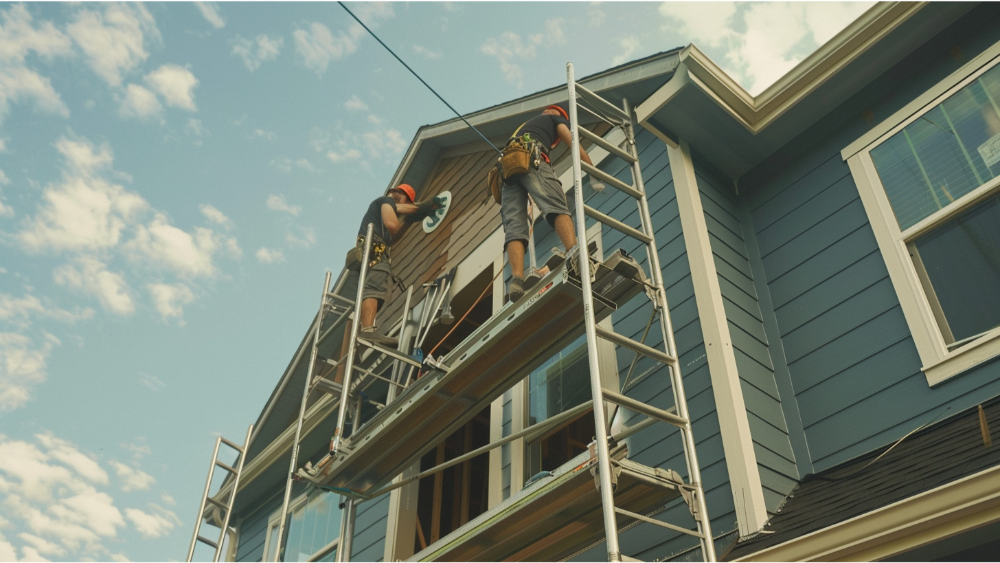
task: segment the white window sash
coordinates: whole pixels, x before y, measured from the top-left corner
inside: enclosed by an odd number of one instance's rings
[[[973,341],[955,350],[949,351],[933,307],[921,281],[919,272],[906,246],[1000,191],[1000,177],[994,178],[904,231],[900,230],[899,225],[870,154],[872,150],[917,119],[1000,63],[1000,43],[997,43],[857,141],[843,151],[864,206],[922,363],[922,367],[929,385],[934,386],[1000,354],[1000,326],[980,335]]]

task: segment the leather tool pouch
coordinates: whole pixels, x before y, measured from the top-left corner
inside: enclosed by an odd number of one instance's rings
[[[488,174],[488,189],[494,200],[497,204],[501,204],[501,192],[503,184],[501,164],[498,162],[495,166],[491,168]]]
[[[507,180],[525,174],[529,171],[531,165],[532,155],[531,147],[527,146],[520,138],[515,138],[510,140],[503,150],[501,161],[503,172],[503,179]]]
[[[345,268],[355,272],[360,272],[364,251],[364,237],[359,236],[357,240],[356,246],[348,251],[345,260]],[[373,267],[380,262],[389,259],[389,254],[385,242],[375,235],[373,238],[370,255],[369,268]]]

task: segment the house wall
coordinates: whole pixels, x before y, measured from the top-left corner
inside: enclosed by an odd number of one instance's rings
[[[736,517],[706,357],[674,189],[666,145],[647,131],[640,129],[636,139],[645,186],[680,360],[709,512],[715,537],[719,537],[736,529]],[[657,424],[627,439],[630,459],[651,466],[671,469],[687,477],[686,465],[679,432],[665,424]],[[644,524],[623,532],[620,536],[621,552],[643,560],[671,558],[697,545],[694,538]],[[666,370],[662,367],[629,384],[625,394],[663,409],[673,406],[673,395]],[[610,186],[601,193],[586,190],[587,204],[635,228],[640,224],[635,201]],[[650,306],[645,296],[640,295],[611,315],[615,332],[636,340],[641,340],[649,318]],[[642,244],[603,226],[602,235],[605,255],[621,247],[645,267],[648,260]],[[680,501],[674,501],[656,518],[676,525],[693,526],[687,506]],[[631,182],[631,170],[616,158],[599,167],[625,182]],[[624,382],[634,354],[619,350],[617,359],[620,378]],[[654,321],[644,343],[662,349],[663,341],[658,322]],[[576,560],[603,560],[605,547],[601,544],[580,555]],[[625,425],[640,422],[645,417],[626,412]],[[717,542],[717,548],[722,550],[724,542]]]
[[[792,390],[795,405],[782,404],[785,414],[800,417],[788,426],[800,426],[808,448],[811,470],[821,470],[896,440],[919,426],[944,417],[1000,393],[1000,361],[979,366],[932,389],[928,386],[913,342],[850,172],[839,151],[991,44],[1000,40],[1000,9],[984,3],[934,38],[738,181],[738,202],[744,232],[753,238],[751,258],[758,292],[766,292],[767,307],[762,307],[763,323],[781,342],[770,351],[783,351],[782,368],[775,370],[779,386]],[[875,119],[864,119],[867,110]]]
[[[237,551],[235,561],[255,562],[261,561],[263,557],[268,523],[269,518],[275,511],[280,510],[283,499],[282,491],[276,489],[274,493],[268,496],[256,510],[248,515],[240,522]]]
[[[771,515],[799,480],[799,476],[777,385],[747,248],[739,215],[738,198],[733,184],[698,159],[694,159],[694,166],[701,201],[704,213],[738,373],[767,511]]]

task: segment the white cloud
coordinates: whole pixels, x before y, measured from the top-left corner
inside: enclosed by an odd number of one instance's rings
[[[606,17],[605,12],[596,6],[591,6],[587,11],[587,15],[590,17],[588,25],[592,27],[599,27],[604,21]]]
[[[512,31],[507,31],[500,35],[499,39],[491,37],[480,47],[480,52],[497,59],[505,79],[519,88],[523,86],[524,71],[518,62],[533,59],[537,56],[537,47],[542,46],[549,47],[566,43],[565,35],[562,29],[562,17],[544,21],[545,32],[530,35],[524,39],[518,34]]]
[[[132,523],[135,528],[144,538],[149,539],[161,537],[168,534],[176,526],[180,524],[180,521],[173,512],[162,508],[154,504],[149,504],[153,509],[153,513],[130,508],[125,509],[126,518]]]
[[[350,99],[346,103],[345,101],[344,107],[349,110],[356,111],[365,111],[368,109],[368,105],[356,95],[352,95]]]
[[[300,168],[301,168],[310,172],[315,172],[315,168],[312,163],[308,160],[304,158],[295,161],[295,165]]]
[[[143,119],[158,115],[162,112],[162,106],[154,93],[144,87],[134,84],[129,84],[126,89],[126,94],[120,105],[119,112],[123,117],[132,117]]]
[[[684,41],[691,42],[716,57],[718,64],[753,95],[759,94],[871,6],[871,2],[849,2],[843,3],[809,2],[798,3],[666,2],[660,5],[659,12],[667,19],[663,29],[680,35]]]
[[[181,283],[172,285],[170,284],[156,283],[147,285],[149,291],[157,309],[165,321],[172,318],[179,319],[183,326],[183,306],[194,301],[194,293],[185,285]]]
[[[36,26],[25,4],[14,4],[8,10],[0,13],[0,123],[8,112],[10,104],[33,102],[36,110],[65,117],[69,117],[69,110],[52,87],[50,80],[27,66],[26,57],[32,53],[45,62],[51,62],[57,57],[64,57],[72,55],[72,41],[49,21],[42,21]]]
[[[197,7],[204,18],[216,29],[220,29],[225,26],[225,22],[219,13],[217,4],[206,2],[195,2],[195,6]]]
[[[433,51],[427,48],[420,45],[414,44],[413,49],[416,53],[424,56],[428,58],[433,60],[440,59],[443,55],[443,53],[439,51]]]
[[[145,48],[146,35],[158,40],[162,40],[153,18],[144,5],[105,4],[103,13],[96,10],[82,9],[75,14],[73,22],[67,26],[67,31],[83,52],[86,62],[96,74],[102,78],[111,86],[120,86],[124,75],[146,60],[149,55]]]
[[[339,153],[332,150],[327,152],[327,158],[335,163],[360,159],[362,156],[361,152],[356,149],[349,149]]]
[[[165,387],[165,383],[159,378],[153,375],[141,372],[139,379],[141,383],[153,391],[160,391]]]
[[[623,49],[623,53],[613,59],[613,65],[619,65],[630,60],[632,56],[641,46],[637,38],[633,36],[629,36],[629,37],[622,39],[620,43]]]
[[[138,225],[133,239],[123,246],[135,256],[145,258],[149,263],[171,270],[184,278],[211,277],[216,274],[216,268],[213,262],[213,255],[219,247],[220,241],[215,232],[207,228],[197,227],[190,233],[171,225],[164,215],[157,213],[152,221],[147,225]]]
[[[381,118],[376,115],[372,114],[368,114],[368,121],[371,123],[376,124],[380,124],[384,121]]]
[[[30,398],[32,388],[46,380],[46,360],[52,349],[61,342],[53,336],[46,334],[42,347],[37,347],[31,339],[21,334],[9,332],[0,332],[0,411],[11,411],[24,406]],[[2,455],[0,455],[0,470],[2,470]]]
[[[110,147],[104,145],[98,148],[86,141],[74,141],[63,137],[55,144],[66,163],[61,183],[44,189],[42,196],[43,202],[34,218],[27,221],[17,237],[28,251],[37,251],[45,249],[62,250],[76,250],[109,248],[118,244],[124,228],[149,206],[141,196],[104,179],[101,174],[110,168],[113,158]]]
[[[292,246],[307,248],[311,247],[316,241],[316,236],[313,228],[306,228],[301,229],[302,235],[301,237],[295,235],[290,232],[286,234],[286,241]]]
[[[97,298],[105,310],[120,315],[129,315],[133,313],[135,308],[128,285],[121,274],[109,271],[105,264],[93,257],[81,256],[76,259],[76,265],[66,264],[56,269],[53,273],[54,281],[58,284],[81,290]]]
[[[314,22],[309,25],[307,30],[299,29],[293,32],[293,39],[300,62],[321,76],[325,72],[330,62],[340,60],[356,51],[360,40],[366,33],[363,27],[356,23],[352,23],[345,32],[339,30],[335,36],[323,23]],[[379,20],[387,19],[394,16],[393,7],[388,3],[354,4],[354,13],[371,28],[377,28]]]
[[[378,130],[367,132],[362,135],[362,139],[365,145],[372,157],[387,154],[400,154],[406,149],[407,143],[398,130],[390,128],[384,128]]]
[[[120,482],[121,490],[125,492],[148,490],[156,481],[154,477],[138,469],[116,461],[112,461],[111,465],[115,470]]]
[[[167,105],[181,108],[190,111],[197,111],[194,99],[193,89],[200,83],[189,69],[173,64],[165,64],[144,77],[145,82],[154,90],[163,97]]]
[[[65,310],[50,304],[48,298],[44,302],[34,295],[26,294],[19,299],[9,294],[0,294],[0,320],[26,326],[31,317],[37,317],[57,320],[63,322],[74,323],[80,320],[92,318],[94,314],[93,309],[76,307],[74,311]]]
[[[264,130],[259,128],[255,128],[249,135],[250,140],[261,139],[268,141],[272,141],[276,139],[276,133]]]
[[[107,473],[97,460],[74,444],[48,433],[39,433],[30,441],[14,440],[0,434],[0,514],[0,528],[22,529],[13,541],[0,535],[0,560],[43,560],[43,556],[63,560],[124,560],[124,555],[109,550],[105,543],[113,545],[120,542],[119,533],[129,522],[145,537],[161,537],[181,523],[173,512],[151,503],[148,511],[131,508],[119,509],[113,497],[102,489],[110,486]],[[120,477],[122,489],[141,490],[152,485],[155,479],[140,470],[112,461],[111,466]]]
[[[206,133],[202,121],[194,118],[190,118],[184,128],[185,134],[190,136],[201,137]],[[200,145],[201,141],[199,139],[196,144]]]
[[[285,199],[284,194],[272,194],[267,199],[266,204],[271,210],[288,213],[297,216],[301,211],[301,207],[296,205],[289,205]]]
[[[280,250],[265,248],[267,247],[262,247],[256,252],[256,256],[259,262],[269,264],[277,262],[282,262],[285,260],[284,255]]]
[[[202,204],[198,208],[204,216],[212,222],[220,225],[228,229],[232,228],[233,222],[222,212],[210,204]]]
[[[254,72],[266,61],[274,60],[278,57],[284,41],[282,37],[271,38],[264,34],[260,34],[253,41],[240,37],[238,34],[232,43],[233,47],[231,53],[240,57],[249,71]]]

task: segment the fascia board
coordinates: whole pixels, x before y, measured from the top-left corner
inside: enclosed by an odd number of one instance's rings
[[[679,66],[678,52],[669,52],[658,58],[611,70],[580,80],[580,84],[595,92],[625,86],[654,76],[670,74]],[[465,119],[474,126],[478,127],[508,117],[536,110],[551,104],[566,103],[568,92],[565,86],[557,86],[530,96],[472,114],[466,115]],[[468,127],[461,119],[455,118],[435,125],[424,126],[420,128],[411,143],[389,186],[396,186],[405,175],[423,142],[462,130]]]
[[[1000,520],[1000,465],[986,470],[840,523],[743,557],[735,561],[799,561],[874,560],[910,550],[961,531]],[[968,526],[957,531],[951,524],[960,522]]]
[[[758,96],[752,96],[693,44],[684,49],[680,56],[680,63],[686,70],[690,83],[698,87],[751,133],[756,135],[874,46],[886,36],[926,6],[928,2],[886,2],[875,5]],[[649,98],[667,97],[671,88],[678,88],[669,82]],[[654,112],[645,112],[638,122],[645,123]]]

